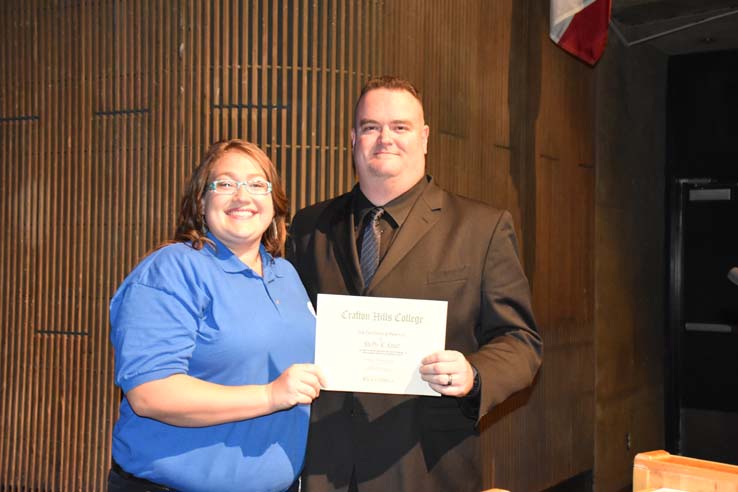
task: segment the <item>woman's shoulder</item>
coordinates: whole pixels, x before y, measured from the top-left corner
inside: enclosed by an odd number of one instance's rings
[[[165,245],[150,253],[143,261],[153,264],[166,265],[179,265],[188,263],[205,261],[206,258],[212,256],[212,253],[207,250],[211,247],[206,245],[200,250],[195,249],[190,243],[182,242],[178,242]]]
[[[213,254],[206,250],[211,247],[206,245],[200,250],[194,249],[190,243],[179,242],[166,245],[152,252],[141,261],[128,276],[127,280],[154,286],[162,282],[170,285],[177,279],[191,276],[202,270],[210,260]]]
[[[275,271],[279,276],[302,283],[299,275],[292,263],[283,257],[277,257],[273,258]]]

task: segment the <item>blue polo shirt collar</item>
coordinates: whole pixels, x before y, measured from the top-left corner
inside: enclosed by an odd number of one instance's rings
[[[209,231],[206,236],[211,239],[216,246],[214,251],[210,249],[218,263],[225,272],[232,273],[250,272],[254,277],[259,275],[242,261],[225,245],[211,232]],[[269,282],[275,278],[280,278],[284,276],[283,265],[280,265],[265,248],[261,243],[259,249],[261,255],[265,281]]]

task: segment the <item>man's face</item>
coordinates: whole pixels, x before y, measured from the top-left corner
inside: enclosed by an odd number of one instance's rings
[[[362,186],[371,183],[379,184],[384,183],[407,190],[420,180],[425,174],[425,157],[429,132],[428,126],[424,124],[423,110],[419,101],[411,94],[403,90],[375,89],[365,93],[356,110],[355,126],[352,130],[352,138],[354,162]]]

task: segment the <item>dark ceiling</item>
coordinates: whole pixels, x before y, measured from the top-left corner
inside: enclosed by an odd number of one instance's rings
[[[738,0],[612,0],[612,18],[610,35],[617,35],[628,47],[646,43],[667,54],[671,55],[720,50],[738,50]]]

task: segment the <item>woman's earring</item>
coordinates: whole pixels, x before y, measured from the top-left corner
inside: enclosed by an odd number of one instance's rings
[[[202,220],[202,230],[203,234],[207,234],[209,231],[204,214],[201,218]]]

